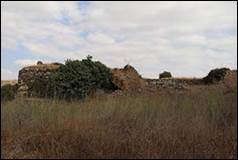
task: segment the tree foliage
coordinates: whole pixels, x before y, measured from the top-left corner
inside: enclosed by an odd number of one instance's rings
[[[92,56],[87,56],[87,58],[81,61],[77,60],[66,60],[65,65],[62,65],[55,73],[51,74],[50,78],[43,77],[39,79],[39,78],[34,79],[33,84],[32,90],[35,96],[48,97],[54,97],[66,99],[78,99],[83,98],[92,93],[97,89],[110,90],[114,89],[114,85],[111,82],[111,74],[110,69],[100,62],[98,61],[92,61]]]
[[[164,71],[163,73],[159,74],[159,78],[171,78],[172,76],[170,72]]]
[[[214,69],[209,72],[207,76],[203,78],[203,81],[207,84],[215,83],[221,80],[223,80],[227,72],[227,71],[231,70],[228,68],[216,68],[218,69]]]
[[[32,97],[36,97],[45,98],[54,97],[55,86],[55,82],[53,78],[53,74],[55,73],[52,73],[52,75],[48,77],[40,76],[42,77],[36,76],[35,76],[32,82],[27,85],[29,85],[28,92],[28,96]]]

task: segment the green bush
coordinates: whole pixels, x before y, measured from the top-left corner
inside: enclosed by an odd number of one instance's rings
[[[215,83],[219,81],[223,80],[227,72],[227,71],[231,70],[228,68],[219,68],[211,70],[207,76],[203,78],[204,83],[208,84]]]
[[[14,85],[7,84],[1,87],[1,101],[13,100],[15,97],[17,90],[17,85],[18,84]]]
[[[29,84],[28,95],[28,96],[33,97],[47,98],[55,96],[54,95],[54,89],[55,91],[54,87],[55,87],[53,76],[54,73],[52,73],[52,75],[48,77],[34,77],[33,81]]]
[[[111,74],[110,69],[100,62],[98,61],[92,61],[92,57],[88,55],[87,59],[83,59],[82,61],[76,60],[67,60],[65,64],[60,67],[55,73],[51,74],[50,78],[35,78],[32,85],[31,89],[34,96],[47,97],[53,97],[67,99],[80,99],[85,97],[92,93],[97,89],[109,90],[113,90],[114,86],[111,81]]]
[[[170,72],[164,71],[163,73],[159,74],[159,78],[171,78],[172,76]]]

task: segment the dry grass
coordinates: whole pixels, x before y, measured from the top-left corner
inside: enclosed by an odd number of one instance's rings
[[[17,84],[17,80],[1,80],[1,86],[8,84],[14,85]]]
[[[207,89],[190,92],[178,93],[163,93],[151,95],[142,95],[112,98],[89,98],[84,101],[73,102],[57,101],[29,101],[20,99],[2,104],[1,111],[1,130],[2,158],[237,158],[237,130],[236,126],[237,110],[237,89],[233,88],[232,92],[225,93],[221,90]]]

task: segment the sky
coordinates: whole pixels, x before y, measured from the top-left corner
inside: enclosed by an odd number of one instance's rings
[[[134,66],[139,73],[144,77],[149,78],[158,78],[159,74],[164,71],[170,71],[174,77],[205,77],[211,69],[223,67],[228,67],[232,69],[237,69],[237,1],[197,2],[168,2],[164,1],[144,2],[109,2],[85,1],[81,2],[73,1],[68,2],[64,1],[32,2],[27,2],[1,1],[1,80],[17,79],[18,71],[25,66],[35,64],[40,59],[43,63],[58,62],[64,63],[68,59],[82,59],[89,55],[93,56],[93,60],[98,60],[112,68],[125,66],[127,64]]]

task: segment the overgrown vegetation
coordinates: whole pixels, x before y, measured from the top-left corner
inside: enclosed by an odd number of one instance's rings
[[[41,100],[43,101],[18,99],[2,104],[1,111],[1,141],[2,145],[1,150],[1,158],[106,158],[178,158],[182,159],[187,158],[197,158],[201,159],[212,158],[237,158],[237,92],[237,88],[228,93],[219,90],[204,88],[203,90],[180,93],[175,91],[168,93],[159,92],[158,94],[150,95],[143,95],[119,97],[113,98],[109,97],[87,98],[83,101],[74,101],[70,102],[54,100]]]
[[[59,69],[48,78],[44,77],[36,77],[33,81],[29,90],[30,91],[30,95],[38,97],[44,97],[70,99],[79,99],[84,98],[92,93],[97,89],[109,90],[113,90],[114,87],[111,81],[111,74],[110,69],[105,66],[105,65],[98,61],[92,61],[92,57],[88,55],[87,59],[83,59],[82,61],[76,60],[67,60],[65,64],[60,67]]]
[[[1,88],[1,101],[5,101],[12,100],[14,99],[17,91],[17,85],[5,84],[7,85],[3,85]]]
[[[203,78],[203,81],[207,84],[211,84],[219,81],[224,79],[225,76],[227,72],[227,71],[231,70],[228,68],[219,68],[211,70],[207,76]]]
[[[55,91],[56,83],[55,85],[54,74],[56,73],[51,73],[53,74],[48,77],[44,77],[44,76],[39,77],[35,76],[32,80],[31,83],[27,84],[29,85],[28,92],[28,96],[31,97],[47,98],[51,98],[55,97],[56,99]]]
[[[163,73],[159,74],[159,78],[171,78],[172,76],[170,72],[164,71]]]

